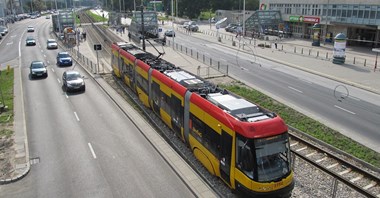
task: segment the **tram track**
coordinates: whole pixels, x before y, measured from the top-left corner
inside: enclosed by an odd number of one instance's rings
[[[322,142],[290,126],[289,125],[290,144],[292,153],[303,160],[334,178],[333,192],[336,187],[338,182],[340,182],[357,192],[367,197],[380,198],[380,170],[360,160]],[[86,31],[91,35],[91,43],[99,43],[104,46],[102,56],[108,59],[111,55],[111,51],[110,47],[112,43],[122,41],[119,37],[110,31],[107,27],[96,25],[91,22],[91,25],[84,26]],[[103,75],[107,82],[117,84],[113,86],[116,89],[120,89],[128,94],[129,100],[133,100],[134,106],[139,103],[138,97],[133,97],[133,94],[120,80],[109,76],[112,76],[110,71]],[[232,193],[219,181],[210,181],[207,170],[202,170],[201,165],[196,165],[195,169],[201,169],[201,171],[196,170],[208,181],[210,185],[216,188],[227,197],[233,197]],[[160,130],[160,134],[166,134],[164,139],[173,139],[174,133],[170,134],[161,130],[169,130],[161,123],[159,123],[160,119],[156,117],[152,117],[153,113],[146,110],[142,111],[149,119],[156,129]],[[137,105],[140,110],[145,108],[143,105]],[[176,147],[186,147],[181,141],[182,146],[174,145]],[[87,15],[80,15],[81,19],[87,17]],[[180,153],[185,159],[187,154]],[[175,149],[178,151],[184,149]],[[225,187],[220,188],[221,185]],[[196,164],[197,162],[191,162]],[[194,161],[194,159],[189,160]]]
[[[380,196],[380,183],[379,170],[372,166],[333,147],[301,132],[289,125],[291,139],[290,144],[292,152],[298,157],[318,168],[331,176],[335,179],[334,184],[335,189],[338,181],[339,181],[350,187],[356,191],[368,197],[379,198]]]

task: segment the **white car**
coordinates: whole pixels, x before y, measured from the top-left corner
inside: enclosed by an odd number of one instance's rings
[[[58,49],[58,45],[55,39],[48,39],[47,42],[47,49]]]
[[[28,26],[27,28],[27,32],[34,32],[34,27],[32,26]]]

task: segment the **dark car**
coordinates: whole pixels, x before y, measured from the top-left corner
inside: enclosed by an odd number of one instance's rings
[[[43,63],[45,62],[39,61],[33,61],[30,66],[30,76],[31,78],[38,77],[48,77],[48,72],[45,64]]]
[[[228,24],[225,28],[226,31],[229,32],[233,32],[234,30],[234,28],[235,30],[238,25],[238,24],[229,23],[231,24]]]
[[[36,41],[33,37],[29,36],[26,38],[26,46],[35,46],[36,45]]]
[[[164,34],[166,36],[171,37],[175,37],[175,33],[174,30],[169,29],[171,30],[166,30]]]
[[[72,91],[85,91],[85,86],[84,77],[80,75],[80,73],[76,71],[72,70],[69,70],[64,72],[62,77],[63,85],[64,88],[67,92]]]
[[[8,33],[8,29],[6,27],[2,26],[0,26],[0,33],[3,37],[4,36]]]
[[[191,31],[195,32],[199,30],[199,28],[195,21],[191,21],[189,22],[188,23],[186,27],[184,28],[187,29],[190,31]]]
[[[71,57],[70,56],[68,52],[59,52],[57,55],[57,65],[60,66],[72,66],[73,62]]]

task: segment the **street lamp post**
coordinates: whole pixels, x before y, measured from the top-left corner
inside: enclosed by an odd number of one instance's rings
[[[60,26],[60,17],[57,6],[57,0],[55,0],[56,13],[57,12],[58,12],[57,17],[58,24],[58,28],[59,34],[58,35],[60,40],[60,35],[61,31]]]
[[[325,21],[324,34],[324,46],[326,43],[327,29],[327,22],[329,7],[329,0],[327,1],[327,5],[325,17]]]
[[[243,34],[242,32],[244,38],[245,36],[245,0],[243,2]]]
[[[171,0],[171,9],[172,23],[172,29],[174,32],[174,15],[173,11],[174,9],[174,5],[173,0]],[[173,49],[174,47],[174,36],[172,36],[172,42],[173,40],[172,44]]]
[[[141,22],[142,28],[141,26],[142,30],[142,43],[143,51],[147,50],[146,49],[145,44],[145,38],[144,25],[144,21],[143,8],[144,10],[143,2],[141,2]]]

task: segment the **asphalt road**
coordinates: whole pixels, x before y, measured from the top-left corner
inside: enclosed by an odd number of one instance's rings
[[[57,52],[62,50],[46,50],[46,41],[50,36],[51,21],[42,17],[37,19],[28,19],[17,23],[14,27],[15,31],[11,32],[8,38],[12,37],[13,45],[1,46],[0,55],[12,50],[17,56],[19,47],[21,56],[21,72],[24,95],[14,97],[24,97],[25,107],[26,126],[28,137],[30,157],[33,158],[30,173],[20,181],[11,184],[0,186],[1,197],[99,197],[195,197],[192,193],[133,124],[118,108],[99,87],[92,78],[86,77],[86,93],[66,94],[62,88],[61,78],[63,71],[74,69],[86,76],[87,74],[78,66],[60,68],[55,65]],[[28,66],[32,60],[43,60],[48,66],[49,78],[30,79]],[[25,41],[26,35],[33,35],[37,40],[37,46],[25,47]],[[33,24],[36,29],[35,33],[26,33],[27,24]]]
[[[380,115],[379,96],[375,94],[347,85],[305,72],[290,68],[284,65],[263,59],[256,56],[253,48],[251,54],[236,51],[228,47],[222,46],[206,40],[184,34],[177,31],[175,39],[177,43],[199,52],[213,58],[213,61],[219,61],[224,65],[229,64],[229,75],[255,88],[289,106],[339,131],[343,134],[354,139],[379,152],[380,136]]]

